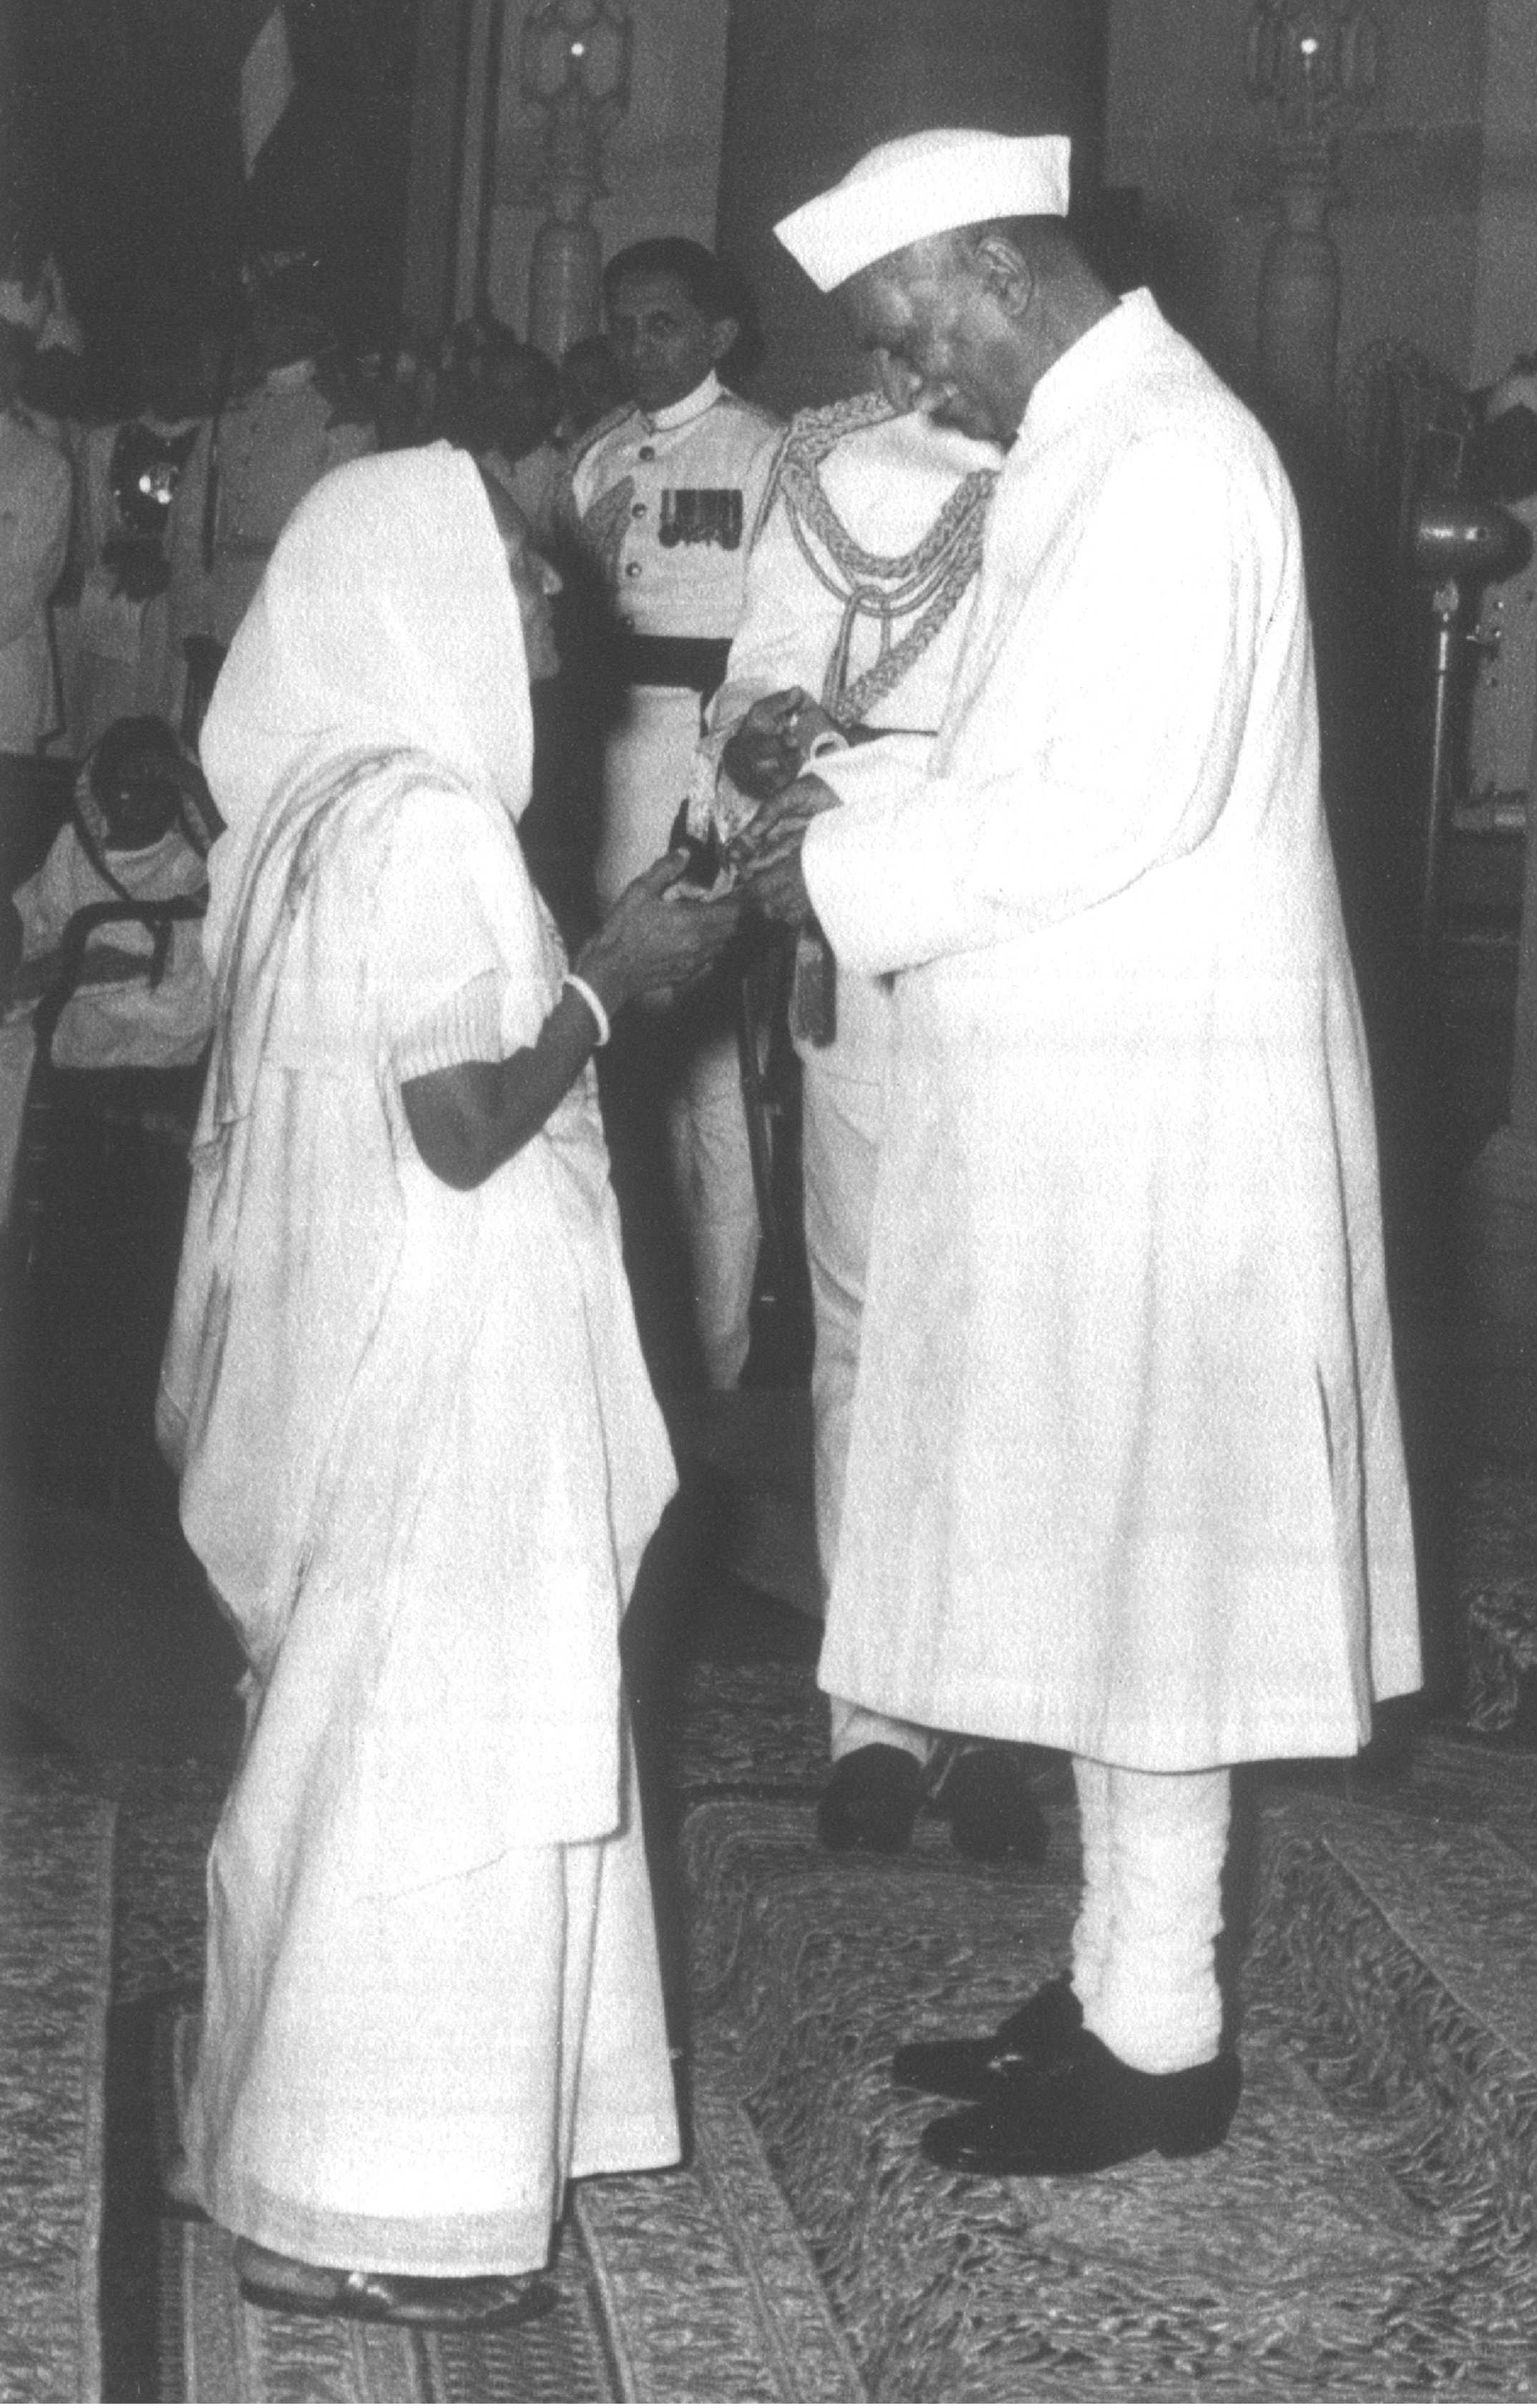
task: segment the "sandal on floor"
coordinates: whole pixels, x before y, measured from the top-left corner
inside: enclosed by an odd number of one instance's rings
[[[243,2297],[253,2305],[292,2314],[343,2316],[358,2322],[446,2329],[505,2327],[531,2321],[553,2309],[557,2295],[549,2284],[532,2275],[436,2278],[309,2267],[247,2242],[237,2247],[237,2270]]]

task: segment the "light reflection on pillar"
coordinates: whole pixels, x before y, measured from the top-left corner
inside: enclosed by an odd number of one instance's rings
[[[1337,175],[1338,140],[1356,122],[1375,93],[1378,67],[1378,33],[1370,9],[1347,0],[1257,0],[1249,22],[1246,66],[1249,99],[1271,121],[1275,195],[1280,216],[1262,262],[1257,299],[1259,367],[1268,388],[1300,425],[1326,431],[1333,418],[1340,295],[1339,257],[1328,229],[1328,211],[1340,195]]]
[[[535,236],[530,262],[528,339],[557,361],[572,342],[597,330],[600,319],[601,245],[590,217],[591,202],[604,194],[602,147],[629,104],[633,30],[626,0],[539,0],[524,21],[519,55],[521,93],[545,119],[540,159],[531,183],[549,209]]]

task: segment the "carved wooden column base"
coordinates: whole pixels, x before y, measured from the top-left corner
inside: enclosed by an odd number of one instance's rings
[[[597,331],[600,323],[601,244],[596,229],[583,217],[567,221],[554,214],[539,228],[530,256],[528,340],[558,362],[570,344]]]

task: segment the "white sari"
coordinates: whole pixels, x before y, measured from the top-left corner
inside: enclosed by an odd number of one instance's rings
[[[567,2174],[671,2162],[678,2147],[644,1864],[625,1744],[616,1635],[641,1552],[674,1483],[665,1433],[639,1356],[591,1073],[517,1156],[475,1191],[451,1191],[417,1157],[398,1096],[402,1080],[530,1043],[559,992],[560,943],[526,877],[512,824],[528,797],[529,719],[518,619],[491,512],[468,459],[441,447],[360,463],[323,481],[291,522],[228,660],[202,738],[206,770],[230,830],[213,853],[207,941],[220,1000],[160,1421],[182,1476],[182,1522],[252,1662],[251,1736],[210,1857],[208,1978],[202,2052],[186,2119],[189,2163],[211,2214],[253,2241],[313,2262],[438,2276],[522,2270],[543,2262]]]

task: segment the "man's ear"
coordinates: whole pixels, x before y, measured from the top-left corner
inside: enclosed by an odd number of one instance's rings
[[[976,240],[973,258],[978,276],[1006,315],[1016,320],[1027,312],[1035,289],[1035,279],[1024,257],[1005,234],[987,231]]]
[[[712,363],[718,363],[727,355],[739,339],[740,332],[740,322],[736,318],[727,316],[712,321],[711,325],[710,352]]]

